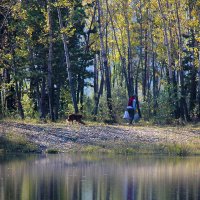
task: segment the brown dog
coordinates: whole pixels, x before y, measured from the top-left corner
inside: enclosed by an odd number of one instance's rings
[[[68,119],[68,121],[73,123],[73,121],[77,121],[78,123],[85,124],[82,120],[82,117],[84,117],[80,114],[70,114],[68,117],[67,121]]]

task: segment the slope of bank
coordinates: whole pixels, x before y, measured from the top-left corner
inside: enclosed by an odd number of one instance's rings
[[[23,147],[27,145],[27,151],[37,152],[52,151],[67,152],[71,151],[90,152],[104,152],[127,153],[160,153],[174,155],[181,155],[196,154],[200,155],[200,126],[171,127],[169,126],[164,127],[135,125],[131,126],[124,125],[120,125],[90,124],[86,125],[59,123],[34,124],[30,123],[7,121],[0,121],[0,141],[9,141],[16,142],[16,137],[21,141],[20,146]],[[5,147],[0,144],[0,149]]]

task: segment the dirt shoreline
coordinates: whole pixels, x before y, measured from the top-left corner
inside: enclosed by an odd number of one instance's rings
[[[200,154],[200,127],[191,126],[181,127],[165,127],[147,126],[135,125],[131,126],[123,125],[106,125],[102,124],[94,125],[87,125],[55,123],[37,124],[17,122],[12,122],[2,121],[0,124],[0,135],[2,136],[9,133],[14,133],[24,137],[29,141],[37,145],[41,151],[45,151],[49,149],[56,149],[61,152],[80,151],[90,149],[90,151],[101,150],[113,150],[120,152],[126,151],[129,152],[139,152],[148,153],[148,151],[152,153],[154,152],[158,153],[174,151],[187,151],[193,154]]]

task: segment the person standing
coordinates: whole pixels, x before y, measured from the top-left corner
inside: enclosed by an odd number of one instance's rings
[[[132,123],[134,119],[134,116],[136,108],[136,95],[134,95],[130,97],[128,103],[127,110],[129,114],[129,124],[133,124]]]

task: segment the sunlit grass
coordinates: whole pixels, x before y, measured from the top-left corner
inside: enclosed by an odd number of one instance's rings
[[[102,142],[104,143],[99,143],[96,145],[87,145],[79,146],[73,149],[71,149],[71,152],[88,153],[94,153],[115,154],[127,155],[140,154],[157,154],[161,155],[178,156],[179,156],[200,155],[200,149],[198,149],[196,145],[190,144],[154,144],[134,143],[125,144],[122,142],[115,143],[113,142]]]
[[[32,143],[28,141],[22,136],[18,135],[14,133],[2,133],[2,135],[0,137],[0,147],[1,151],[6,152],[23,153],[28,153],[32,152],[36,153],[40,152],[39,148],[33,143]]]

